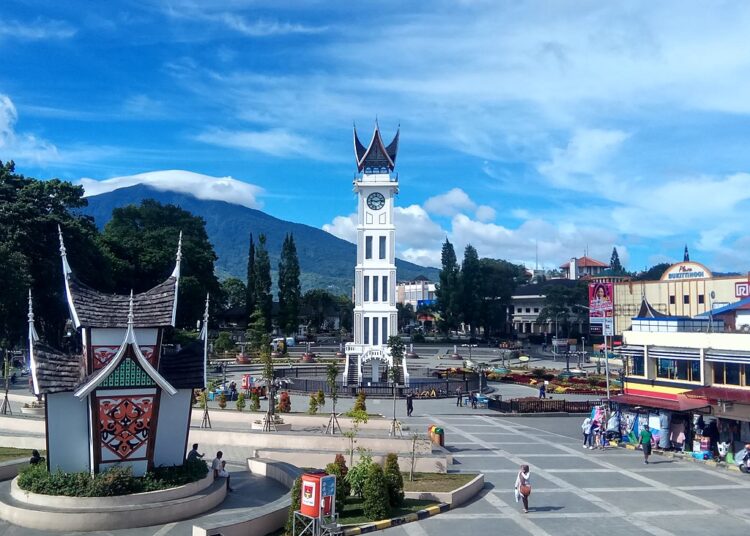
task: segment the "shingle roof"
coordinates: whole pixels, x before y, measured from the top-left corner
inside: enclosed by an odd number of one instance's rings
[[[166,353],[161,357],[159,367],[159,372],[171,385],[177,389],[199,388],[204,386],[204,368],[205,367],[203,341],[198,341],[183,347],[180,351],[172,353]]]
[[[393,171],[397,154],[400,132],[399,130],[390,144],[386,148],[382,138],[377,124],[370,143],[366,149],[359,139],[355,127],[354,131],[354,145],[358,171],[372,170],[377,172],[386,170]]]
[[[602,262],[594,259],[587,256],[584,256],[575,260],[578,267],[598,267],[607,268],[610,266]],[[567,262],[559,267],[562,269],[568,269],[570,266],[570,262]]]
[[[73,390],[84,380],[85,375],[81,356],[65,354],[49,346],[36,342],[34,346],[34,359],[36,370],[36,377],[39,394],[47,394]]]
[[[102,293],[80,282],[74,275],[70,274],[69,278],[70,290],[73,304],[81,326],[86,327],[116,327],[121,328],[126,327],[128,322],[129,296]],[[172,325],[172,318],[176,295],[176,280],[175,276],[171,276],[162,283],[143,293],[134,295],[134,312],[135,320],[134,327],[163,327]]]

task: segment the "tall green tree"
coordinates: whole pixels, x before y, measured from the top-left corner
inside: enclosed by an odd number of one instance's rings
[[[397,301],[396,305],[398,321],[398,327],[401,332],[406,326],[407,326],[413,323],[416,319],[416,314],[413,307],[411,303],[403,304]]]
[[[177,206],[169,204],[164,205],[154,200],[146,199],[139,206],[131,205],[113,210],[111,219],[104,228],[102,239],[113,258],[114,290],[119,293],[140,292],[150,289],[168,277],[174,267],[179,236],[182,231],[182,256],[177,323],[178,327],[192,327],[203,314],[207,293],[217,297],[220,293],[220,284],[214,272],[214,265],[217,257],[207,235],[204,220]],[[211,303],[214,310],[218,309],[217,301]]]
[[[509,329],[509,319],[512,306],[512,295],[518,285],[525,283],[528,277],[524,267],[502,260],[483,258],[480,261],[482,303],[480,308],[479,319],[479,324],[484,330],[485,334],[489,336],[494,333],[506,333]]]
[[[454,248],[452,244],[447,239],[442,247],[441,256],[442,267],[439,276],[439,282],[436,286],[436,296],[440,320],[439,325],[444,332],[448,332],[457,328],[459,319],[459,268]]]
[[[301,303],[300,271],[299,262],[293,236],[289,234],[284,238],[278,269],[278,283],[279,313],[278,324],[284,334],[289,335],[296,332],[299,322],[299,315]]]
[[[16,173],[14,162],[0,162],[0,260],[0,289],[0,338],[8,341],[11,346],[25,346],[27,290],[32,289],[38,331],[49,343],[60,344],[65,323],[69,316],[66,303],[59,248],[58,225],[62,228],[69,262],[77,277],[87,284],[103,290],[112,290],[111,258],[106,248],[102,247],[96,227],[91,217],[81,216],[77,210],[87,205],[82,187],[56,179],[41,181]]]
[[[230,277],[225,279],[221,282],[222,306],[226,310],[236,308],[246,309],[247,289],[246,285],[240,278]]]
[[[255,272],[255,247],[252,233],[251,232],[249,241],[248,258],[247,264],[246,297],[246,309],[248,321],[255,310],[256,301],[255,290],[255,283],[256,279]]]
[[[659,280],[664,273],[671,265],[670,263],[659,263],[639,273],[635,278],[635,280],[643,280],[650,281]]]
[[[616,247],[613,247],[610,262],[610,269],[613,274],[618,275],[623,274],[625,271],[620,261],[618,252]]]
[[[302,302],[307,319],[307,326],[309,331],[316,332],[324,330],[327,317],[334,314],[338,311],[338,302],[336,297],[330,293],[322,289],[312,289],[305,293],[302,298]]]
[[[584,307],[588,307],[588,284],[584,281],[576,281],[574,285],[548,284],[542,289],[545,296],[545,305],[538,315],[536,323],[540,325],[557,322],[560,337],[571,334],[571,322],[578,323],[585,323],[588,317],[588,312]]]
[[[255,307],[260,309],[265,320],[266,332],[270,334],[272,327],[272,312],[273,300],[271,292],[272,281],[269,254],[266,245],[266,236],[263,234],[259,235],[257,248],[255,249],[254,270],[255,279],[254,284],[254,293]]]
[[[470,328],[470,333],[472,337],[479,323],[482,303],[482,291],[481,268],[477,251],[473,246],[467,244],[465,251],[460,273],[460,293],[459,297],[460,311],[460,317]]]

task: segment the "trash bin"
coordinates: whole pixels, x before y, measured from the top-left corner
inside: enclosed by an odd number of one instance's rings
[[[437,445],[444,446],[444,432],[443,428],[434,425],[430,425],[428,429],[429,436],[432,443]]]

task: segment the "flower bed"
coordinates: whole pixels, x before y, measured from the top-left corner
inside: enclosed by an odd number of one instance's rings
[[[568,377],[562,378],[558,376],[558,371],[539,369],[533,373],[521,373],[513,372],[503,375],[492,373],[488,374],[488,380],[529,386],[538,388],[540,384],[545,381],[549,382],[545,389],[548,394],[565,394],[598,395],[606,394],[606,379],[595,377],[582,378],[578,377]],[[618,392],[618,388],[612,386],[610,381],[610,392]]]

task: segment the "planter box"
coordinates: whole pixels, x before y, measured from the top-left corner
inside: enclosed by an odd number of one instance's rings
[[[277,431],[292,431],[292,423],[276,423],[275,427]],[[264,427],[264,423],[262,421],[260,422],[253,421],[251,427],[252,430],[260,430],[262,431]]]
[[[28,415],[44,417],[45,415],[45,407],[21,407],[21,414]]]

